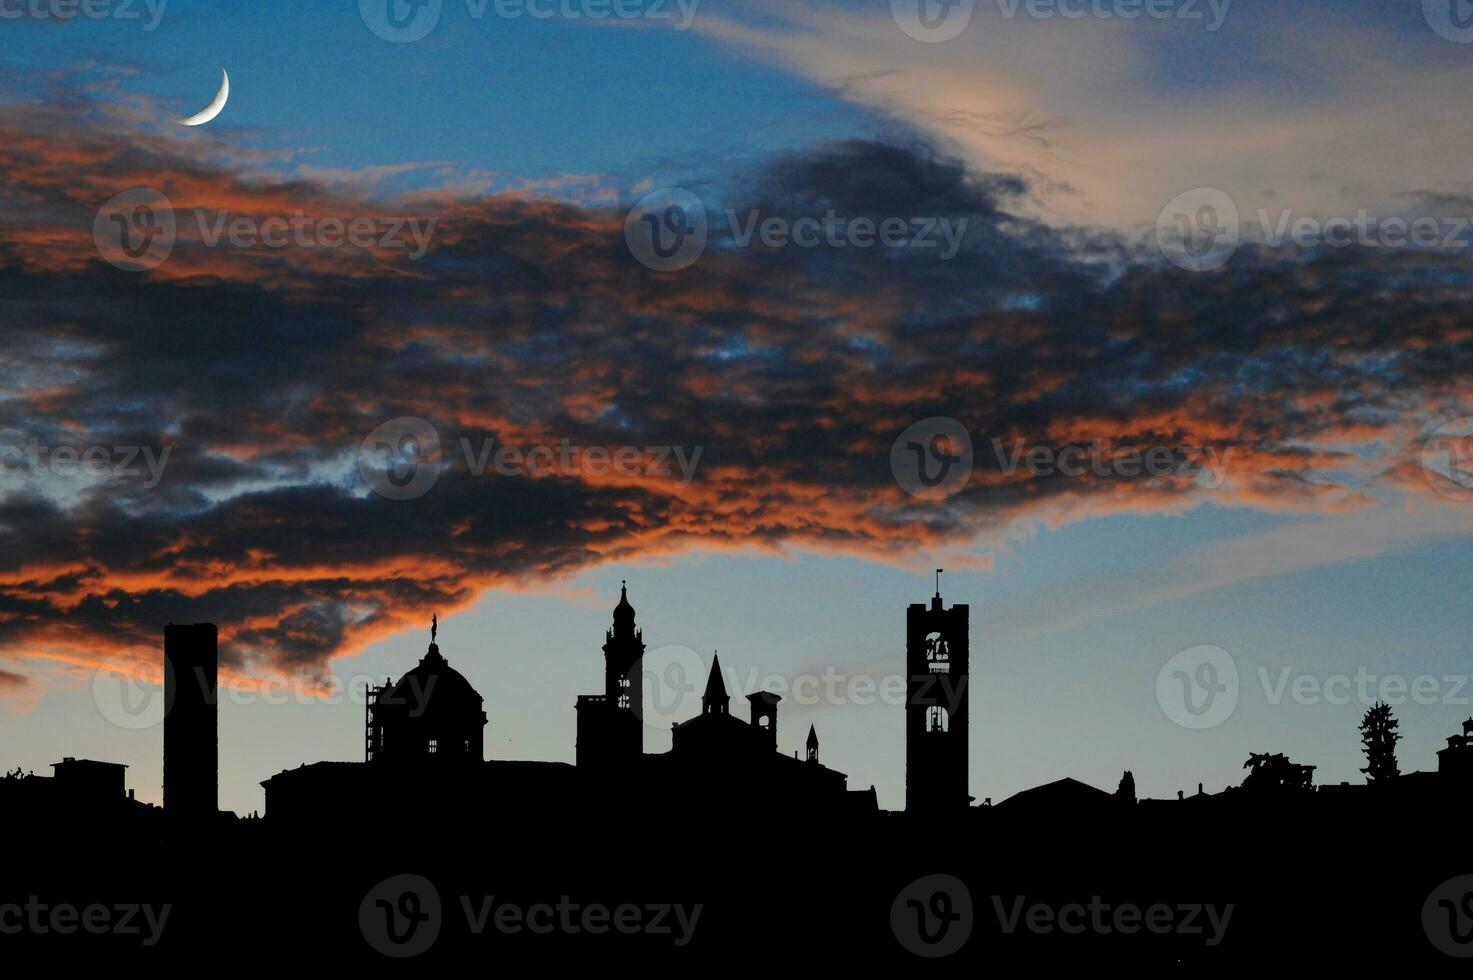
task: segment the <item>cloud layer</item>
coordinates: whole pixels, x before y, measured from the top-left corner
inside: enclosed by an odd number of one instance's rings
[[[1471,342],[1464,255],[1350,248],[1320,253],[1244,248],[1218,273],[1187,274],[1106,234],[1056,229],[1021,215],[1031,185],[1014,175],[982,173],[922,141],[842,142],[771,160],[754,173],[713,173],[699,189],[712,216],[712,242],[692,268],[657,274],[635,261],[624,241],[624,207],[580,206],[530,195],[376,197],[372,181],[273,176],[258,156],[221,143],[160,137],[101,107],[0,106],[0,295],[5,315],[0,445],[107,449],[95,473],[8,458],[0,483],[0,644],[20,677],[33,657],[87,662],[156,638],[165,622],[217,621],[236,665],[315,669],[383,634],[468,603],[486,589],[558,578],[593,565],[701,547],[811,547],[898,561],[999,540],[1017,527],[1121,511],[1168,513],[1204,502],[1320,512],[1357,508],[1402,491],[1428,494],[1420,441],[1438,420],[1465,413]],[[202,242],[193,210],[230,217],[435,218],[435,232],[421,260],[383,247],[240,247]],[[920,248],[738,247],[725,214],[771,218],[965,219],[968,233],[953,260]],[[1005,472],[990,449],[994,437],[1007,446],[1209,449],[1230,462],[1223,485],[1209,489],[1190,468],[1163,474]],[[179,217],[179,240],[162,266],[127,273],[102,260],[92,233],[97,210],[117,193],[142,184],[167,196]],[[943,415],[962,422],[978,446],[972,480],[944,502],[911,497],[891,471],[891,445],[914,422]],[[371,489],[359,467],[362,442],[386,421],[424,419],[445,450],[434,485],[414,499],[393,500]],[[474,473],[485,447],[561,447],[639,448],[642,464],[623,473],[585,457],[550,474]],[[700,453],[692,480],[648,466],[656,446]],[[156,481],[120,466],[128,446],[169,455]]]

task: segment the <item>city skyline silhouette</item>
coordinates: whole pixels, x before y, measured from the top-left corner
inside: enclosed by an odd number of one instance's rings
[[[1135,974],[1388,969],[1438,975],[1473,957],[1473,872],[1449,831],[1473,794],[1473,625],[1462,569],[1473,564],[1473,185],[1465,175],[1473,129],[1453,94],[1473,83],[1473,0],[1150,0],[353,0],[325,5],[273,0],[0,0],[0,326],[0,825],[11,831],[0,881],[0,950],[60,967],[297,969],[502,964],[689,971],[761,957],[760,969],[1125,969]]]

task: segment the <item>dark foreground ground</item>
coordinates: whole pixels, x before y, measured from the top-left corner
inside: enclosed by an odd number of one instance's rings
[[[626,820],[613,797],[561,823],[514,824],[493,815],[452,828],[426,820],[286,829],[249,821],[188,835],[129,840],[86,826],[25,828],[11,834],[0,882],[0,949],[7,957],[41,955],[48,964],[159,965],[268,971],[368,965],[424,967],[482,961],[491,969],[510,961],[766,971],[851,966],[875,970],[961,966],[1120,966],[1142,975],[1310,968],[1356,974],[1381,963],[1421,975],[1467,974],[1473,953],[1473,877],[1473,861],[1458,813],[1439,826],[1370,811],[1333,823],[1320,814],[1181,816],[1187,807],[1152,818],[1063,814],[1007,819],[982,811],[953,824],[886,815],[847,830],[806,823],[800,813],[721,824],[677,806]]]

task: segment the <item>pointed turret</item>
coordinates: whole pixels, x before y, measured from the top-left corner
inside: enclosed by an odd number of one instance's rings
[[[715,654],[707,685],[702,699],[704,714],[728,714],[730,699],[726,690],[719,663],[719,654]]]
[[[808,761],[813,762],[818,762],[818,756],[819,742],[814,725],[810,723],[810,730],[808,734],[806,744]]]

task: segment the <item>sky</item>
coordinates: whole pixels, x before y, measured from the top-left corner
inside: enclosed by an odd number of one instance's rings
[[[906,608],[934,591],[972,608],[971,792],[992,800],[1067,775],[1111,790],[1127,768],[1145,797],[1237,784],[1249,752],[1284,751],[1328,782],[1360,781],[1359,717],[1380,696],[1402,722],[1402,769],[1432,769],[1442,740],[1473,712],[1463,566],[1473,550],[1473,478],[1444,464],[1469,424],[1471,136],[1459,94],[1473,81],[1473,39],[1447,4],[1409,2],[957,2],[932,41],[906,0],[799,4],[723,0],[607,4],[443,1],[420,9],[417,40],[394,34],[378,0],[119,3],[0,0],[0,766],[45,772],[65,755],[125,762],[139,799],[160,799],[161,706],[120,707],[120,675],[147,692],[165,622],[218,622],[228,685],[221,711],[221,806],[244,813],[262,808],[261,779],[304,762],[362,757],[362,686],[413,667],[439,614],[441,650],[487,699],[489,758],[572,761],[575,696],[600,690],[603,632],[626,579],[656,678],[699,675],[719,649],[732,694],[780,690],[779,746],[791,752],[815,724],[825,761],[896,809],[903,804],[903,710],[886,689],[902,671]],[[907,472],[903,433],[936,431],[965,432],[971,474],[928,491]],[[666,269],[637,234],[693,198],[708,221],[704,249]],[[1171,692],[1205,664],[1237,673],[1222,717],[1185,714]],[[116,243],[141,200],[169,220],[168,249],[127,256]],[[853,230],[857,219],[900,219],[904,242],[864,246],[851,236],[799,244],[799,227]],[[406,487],[383,478],[406,432],[441,449]],[[1099,446],[1107,465],[1010,467],[1015,453]],[[556,461],[562,446],[634,451],[630,467]],[[1181,250],[1179,218],[1194,232],[1235,227],[1227,248]],[[646,750],[663,750],[688,695],[649,719]],[[499,446],[550,450],[534,473],[491,463]],[[1118,454],[1157,448],[1172,464],[1146,474],[1116,465]],[[203,127],[177,124],[209,103],[226,70],[228,104]],[[364,223],[365,241],[335,244],[326,220]],[[276,248],[260,238],[297,220],[303,230]],[[90,472],[53,452],[97,450]]]

